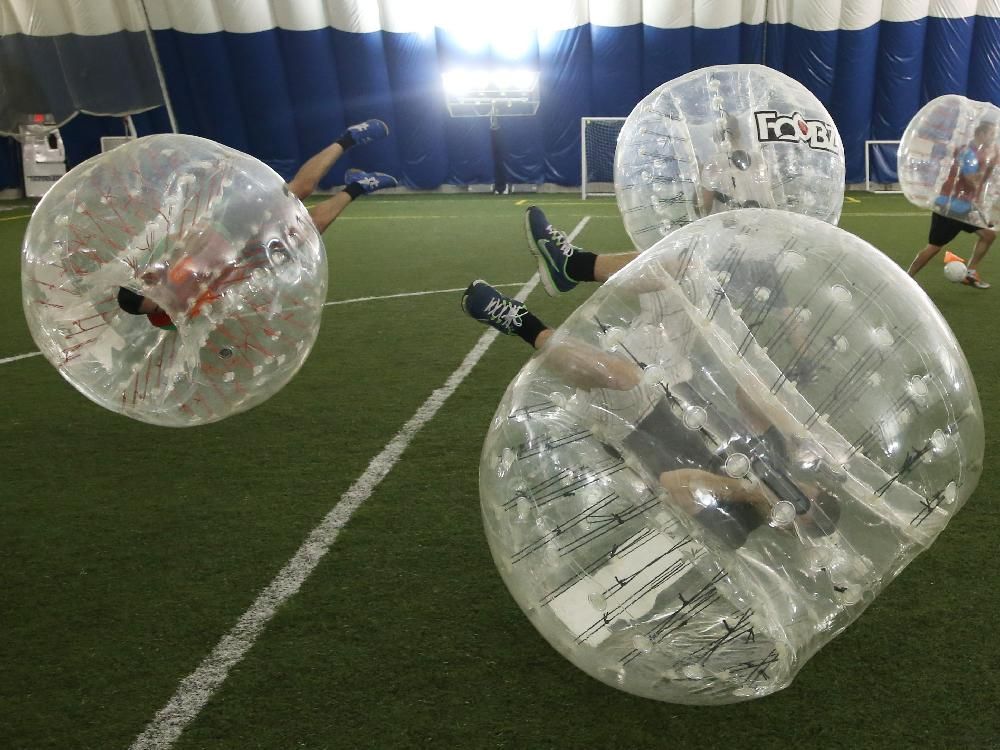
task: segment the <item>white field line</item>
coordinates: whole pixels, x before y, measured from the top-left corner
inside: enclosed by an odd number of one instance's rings
[[[421,296],[446,293],[454,293],[464,291],[466,287],[413,292],[376,296],[370,296],[325,302],[323,307],[397,298]],[[29,353],[17,355],[5,358],[0,358],[0,365],[40,355],[39,350]],[[500,288],[522,286],[525,282],[496,284],[495,287]]]
[[[0,359],[0,365],[5,364],[24,359],[29,358],[40,355],[42,353],[39,351],[35,351],[33,352],[27,353],[13,356]]]
[[[366,470],[344,494],[267,587],[262,591],[251,606],[194,671],[180,682],[178,690],[131,745],[132,750],[169,748],[196,717],[227,678],[230,669],[241,661],[281,606],[293,596],[327,553],[354,512],[363,504],[392,469],[417,433],[430,421],[472,370],[499,334],[491,329],[484,333],[442,387],[434,391],[396,435],[370,463]],[[540,281],[537,272],[517,293],[516,298],[523,301]],[[588,222],[585,216],[569,236],[570,242]]]

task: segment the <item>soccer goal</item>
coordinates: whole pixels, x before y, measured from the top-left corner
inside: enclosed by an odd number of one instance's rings
[[[128,135],[130,136],[103,136],[100,138],[101,152],[105,153],[127,143],[136,140],[134,136]]]
[[[581,192],[583,200],[590,196],[603,196],[614,195],[614,159],[618,136],[626,119],[625,117],[581,117]]]
[[[899,140],[865,140],[865,191],[889,194],[902,194],[898,184],[897,161],[897,153],[900,142]],[[882,170],[891,172],[897,178],[892,182],[877,182],[873,180],[872,173],[873,166],[877,164]]]

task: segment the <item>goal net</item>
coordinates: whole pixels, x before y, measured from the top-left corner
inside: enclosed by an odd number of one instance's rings
[[[625,121],[626,117],[582,117],[581,122],[581,197],[614,195],[614,159],[618,136]]]
[[[890,193],[901,193],[898,183],[897,162],[897,153],[900,140],[865,140],[865,190],[869,192]]]

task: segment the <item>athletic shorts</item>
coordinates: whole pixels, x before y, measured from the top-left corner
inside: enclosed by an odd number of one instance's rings
[[[723,464],[730,452],[742,452],[751,456],[755,471],[772,478],[764,472],[765,464],[757,456],[772,453],[784,455],[783,440],[773,426],[765,436],[743,438],[729,443],[725,452],[713,452],[705,443],[701,435],[685,427],[681,419],[674,414],[664,398],[636,425],[636,429],[625,441],[625,446],[634,458],[639,460],[650,475],[658,479],[661,473],[685,469],[698,469],[724,476]],[[743,546],[750,532],[764,523],[758,511],[748,503],[717,498],[716,504],[698,511],[694,518],[727,546],[734,549]],[[772,482],[764,481],[770,487]]]
[[[716,504],[707,507],[695,514],[694,518],[720,541],[730,549],[737,549],[743,546],[746,542],[750,532],[763,524],[756,508],[745,502],[727,502],[720,499]]]
[[[957,237],[960,232],[975,233],[981,228],[937,213],[932,213],[931,224],[928,239],[929,244],[939,247],[943,247]]]

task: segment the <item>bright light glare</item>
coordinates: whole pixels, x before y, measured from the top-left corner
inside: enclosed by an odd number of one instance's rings
[[[442,76],[445,90],[449,95],[457,96],[480,92],[524,93],[533,91],[537,85],[539,75],[536,71],[520,68],[500,68],[492,70],[463,68],[446,71]]]
[[[492,81],[496,88],[502,91],[529,91],[533,89],[537,83],[538,73],[523,69],[500,69],[493,71]]]
[[[531,0],[508,0],[504,3],[480,2],[473,0],[437,0],[435,24],[455,37],[460,45],[469,53],[482,52],[489,48],[500,58],[510,60],[523,58],[533,50],[536,40],[536,29],[532,21],[534,17]]]
[[[484,91],[489,85],[489,74],[485,71],[480,71],[461,69],[447,72],[442,75],[445,91],[452,96],[467,94],[471,92]]]

